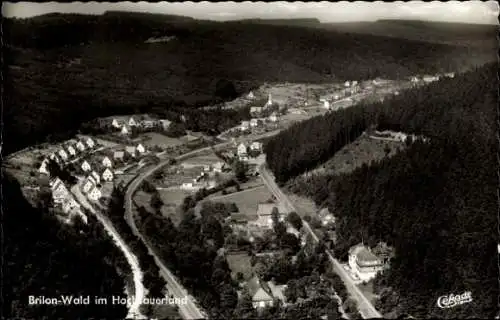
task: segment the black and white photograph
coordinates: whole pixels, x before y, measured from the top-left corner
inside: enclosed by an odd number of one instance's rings
[[[266,319],[346,319],[500,319],[499,272],[500,265],[498,104],[499,100],[499,6],[496,1],[318,2],[4,2],[2,8],[1,172],[2,252],[1,281],[2,319]]]

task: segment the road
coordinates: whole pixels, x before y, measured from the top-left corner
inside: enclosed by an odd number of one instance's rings
[[[156,263],[160,269],[160,273],[167,283],[167,288],[171,294],[178,298],[182,298],[187,297],[187,303],[184,305],[179,305],[179,310],[183,319],[195,319],[206,318],[204,312],[195,304],[194,300],[183,287],[175,278],[171,271],[167,268],[158,256],[152,245],[149,242],[139,231],[134,218],[134,211],[132,198],[137,189],[145,179],[152,175],[155,171],[169,164],[171,159],[166,159],[140,173],[128,186],[125,196],[125,219],[130,226],[134,234],[141,239],[148,249],[149,253],[154,257]],[[232,142],[225,142],[212,146],[206,147],[192,151],[175,158],[176,161],[182,161],[188,158],[193,157],[201,153],[209,151],[213,149],[218,150],[226,148],[232,145]],[[278,134],[279,130],[264,134],[254,137],[242,137],[235,140],[238,142],[242,142],[250,140],[258,140]]]
[[[110,220],[98,211],[90,204],[85,196],[79,191],[78,184],[71,187],[71,192],[82,206],[92,212],[105,228],[108,233],[113,239],[115,243],[123,252],[128,262],[132,269],[135,293],[132,304],[129,305],[129,314],[127,315],[127,319],[144,319],[139,310],[139,308],[146,294],[146,291],[143,284],[143,274],[140,268],[139,262],[136,256],[130,250],[114,227]]]
[[[348,291],[357,302],[359,312],[364,319],[378,318],[382,318],[382,316],[373,306],[354,283],[353,281],[347,273],[342,267],[338,260],[334,258],[332,254],[327,250],[326,252],[330,261],[332,262],[334,270],[342,279]],[[298,212],[289,199],[280,189],[269,172],[265,167],[265,163],[258,167],[261,177],[263,181],[276,198],[279,201],[287,208],[289,212],[293,211]],[[309,225],[304,219],[303,224],[307,231],[311,235],[315,242],[319,242],[318,238]]]

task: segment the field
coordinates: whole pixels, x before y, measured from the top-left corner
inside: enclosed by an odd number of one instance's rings
[[[271,198],[271,194],[265,186],[264,186],[224,196],[216,197],[216,201],[225,202],[234,202],[237,206],[239,208],[239,212],[248,216],[255,216],[257,211],[258,205],[259,203],[264,202]],[[215,197],[210,196],[206,199],[210,200]]]
[[[178,210],[180,205],[183,201],[186,196],[191,193],[178,189],[176,190],[158,190],[164,205],[161,210],[162,214],[166,217],[170,217],[170,218],[175,225],[177,225],[180,223],[181,219],[180,211]]]
[[[235,278],[237,273],[239,272],[243,273],[245,280],[251,279],[253,272],[250,261],[250,257],[247,253],[237,254],[232,254],[230,253],[226,255],[227,261],[232,272],[232,277]]]
[[[155,146],[159,146],[162,148],[175,147],[181,145],[185,143],[181,138],[171,138],[161,134],[152,132],[148,132],[150,133],[145,133],[141,135],[141,138],[145,138],[142,143],[146,148],[149,148]]]
[[[222,160],[219,158],[213,153],[208,153],[210,154],[195,157],[187,159],[180,164],[187,167],[196,166],[212,165]]]

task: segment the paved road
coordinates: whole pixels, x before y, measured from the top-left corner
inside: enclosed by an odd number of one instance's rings
[[[141,239],[148,249],[149,253],[153,256],[162,276],[166,281],[169,292],[178,298],[188,297],[188,302],[184,305],[179,305],[179,310],[183,319],[194,319],[207,318],[202,310],[196,306],[194,299],[175,278],[171,271],[167,268],[158,256],[153,247],[149,242],[139,231],[134,218],[134,211],[132,198],[137,189],[147,177],[151,175],[157,170],[169,164],[171,159],[166,159],[153,166],[147,168],[136,177],[128,186],[125,197],[125,219],[130,226],[134,234]],[[181,161],[212,149],[218,150],[226,148],[230,146],[233,142],[225,142],[220,144],[199,149],[192,151],[175,158],[176,161]],[[273,136],[280,132],[278,130],[254,137],[243,137],[236,139],[237,143],[251,140],[255,140]]]
[[[346,288],[354,299],[357,301],[358,309],[361,315],[365,319],[378,318],[382,318],[382,316],[373,306],[354,283],[347,273],[342,267],[338,260],[334,258],[332,254],[328,251],[326,251],[330,261],[333,263],[334,270],[341,278],[346,286]],[[291,212],[292,211],[298,212],[286,195],[282,192],[267,169],[265,168],[265,164],[258,167],[258,169],[263,180],[278,201],[282,202],[285,207]],[[319,242],[318,238],[309,225],[304,219],[303,221],[303,225],[312,236],[315,242]]]
[[[93,207],[79,189],[78,185],[74,185],[70,190],[81,205],[93,213],[105,228],[106,230],[111,236],[117,245],[123,252],[132,269],[134,284],[134,289],[135,293],[132,304],[129,305],[129,314],[127,315],[127,319],[144,319],[139,310],[140,305],[141,305],[146,293],[143,283],[143,274],[140,268],[139,262],[136,256],[130,250],[114,227],[110,220]]]

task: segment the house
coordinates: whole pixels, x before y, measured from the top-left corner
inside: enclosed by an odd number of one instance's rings
[[[125,125],[123,125],[121,130],[121,134],[126,135],[128,135],[130,131],[130,128]]]
[[[213,170],[214,172],[218,172],[221,173],[225,165],[225,163],[221,161],[218,162],[213,165]]]
[[[272,122],[276,122],[279,121],[279,117],[277,113],[275,112],[274,112],[269,116],[269,120]]]
[[[87,172],[91,170],[91,167],[89,163],[85,160],[84,161],[81,166],[82,170],[85,172]]]
[[[362,281],[369,281],[375,277],[377,273],[383,270],[384,265],[382,260],[374,254],[372,253],[371,249],[367,247],[362,244],[357,245],[352,247],[349,251],[349,265],[353,273]]]
[[[54,203],[59,204],[63,203],[64,199],[66,199],[69,194],[69,193],[66,187],[62,181],[58,178],[57,177],[54,181],[53,179],[52,188],[52,194]]]
[[[85,151],[85,145],[80,141],[78,141],[76,145],[76,148],[80,151]]]
[[[125,149],[125,151],[133,157],[137,156],[136,155],[136,148],[132,146],[127,146]]]
[[[350,87],[351,85],[352,84],[348,81],[347,80],[344,84],[345,87]]]
[[[113,180],[113,174],[109,168],[106,168],[103,173],[102,175],[102,179],[105,181],[109,181],[108,182]]]
[[[93,201],[98,201],[102,196],[102,194],[99,188],[95,187],[88,193],[88,198]]]
[[[250,127],[257,127],[258,125],[258,119],[256,119],[254,118],[250,120]]]
[[[335,223],[335,217],[329,212],[328,208],[324,208],[320,210],[318,214],[319,217],[322,222],[323,226],[325,226],[331,223]]]
[[[351,86],[357,86],[358,82],[359,81],[352,81]]]
[[[74,146],[67,146],[67,150],[70,156],[76,156],[76,150],[72,147]]]
[[[94,186],[94,179],[89,176],[86,180],[83,185],[82,190],[84,193],[88,193]]]
[[[113,118],[112,123],[111,125],[116,128],[118,129],[120,128],[120,124],[115,118],[114,120]]]
[[[327,109],[330,109],[330,102],[328,100],[324,99],[320,100],[323,102],[323,107]]]
[[[109,156],[108,158],[107,156],[103,158],[102,163],[103,166],[108,168],[112,167],[112,163],[110,159],[109,160]]]
[[[138,152],[142,154],[143,153],[146,151],[144,146],[142,144],[138,144],[140,145],[137,145],[136,149]]]
[[[46,158],[41,164],[39,170],[38,170],[40,173],[49,175],[50,174],[48,168],[47,169],[48,161]]]
[[[59,164],[61,163],[61,162],[58,156],[54,153],[49,156],[50,160],[52,160]]]
[[[171,121],[164,119],[160,119],[162,120],[159,120],[160,125],[162,126],[163,130],[168,130],[169,126],[171,125]]]
[[[414,83],[420,82],[419,81],[418,77],[414,76],[413,77],[412,76],[410,80],[413,84]]]
[[[63,161],[67,161],[68,159],[68,155],[64,149],[60,149],[62,150],[59,150],[58,154]]]
[[[116,161],[123,161],[124,156],[124,152],[122,151],[115,151],[113,154],[113,159]]]
[[[262,152],[262,146],[263,144],[261,142],[255,141],[251,143],[250,148],[253,151],[257,151]]]
[[[243,131],[245,131],[249,129],[250,125],[249,121],[242,121],[240,126],[240,130]]]
[[[254,93],[251,91],[250,92],[247,96],[248,99],[254,99],[255,97]]]
[[[86,141],[87,146],[91,149],[93,149],[95,146],[95,142],[89,137]]]
[[[246,156],[247,154],[247,148],[246,144],[242,143],[240,143],[237,148],[237,152],[238,156]]]
[[[268,97],[268,101],[266,102],[265,107],[268,107],[272,105],[273,104],[272,97],[271,93],[269,93]]]
[[[250,294],[252,298],[252,304],[255,309],[261,309],[267,307],[272,307],[274,304],[274,298],[270,289],[265,282],[261,281],[256,275],[248,281],[246,285]]]
[[[433,82],[439,80],[439,77],[435,76],[429,76],[427,75],[423,77],[423,81],[427,83]]]
[[[446,73],[445,76],[449,78],[454,78],[455,74],[456,73],[452,72],[450,73]]]
[[[96,184],[100,183],[100,177],[99,173],[98,175],[96,171],[92,171],[91,173],[91,177],[95,180]]]
[[[259,203],[258,206],[257,213],[258,219],[253,223],[256,225],[263,228],[273,228],[272,213],[274,208],[278,209],[279,211],[278,205],[274,203]],[[284,216],[283,214],[279,214],[279,219],[280,221],[284,221]]]
[[[132,127],[137,126],[137,123],[133,117],[130,117],[129,121],[128,122],[128,126]]]
[[[257,114],[262,112],[264,108],[262,107],[256,106],[252,106],[250,109],[250,113],[253,114]]]

